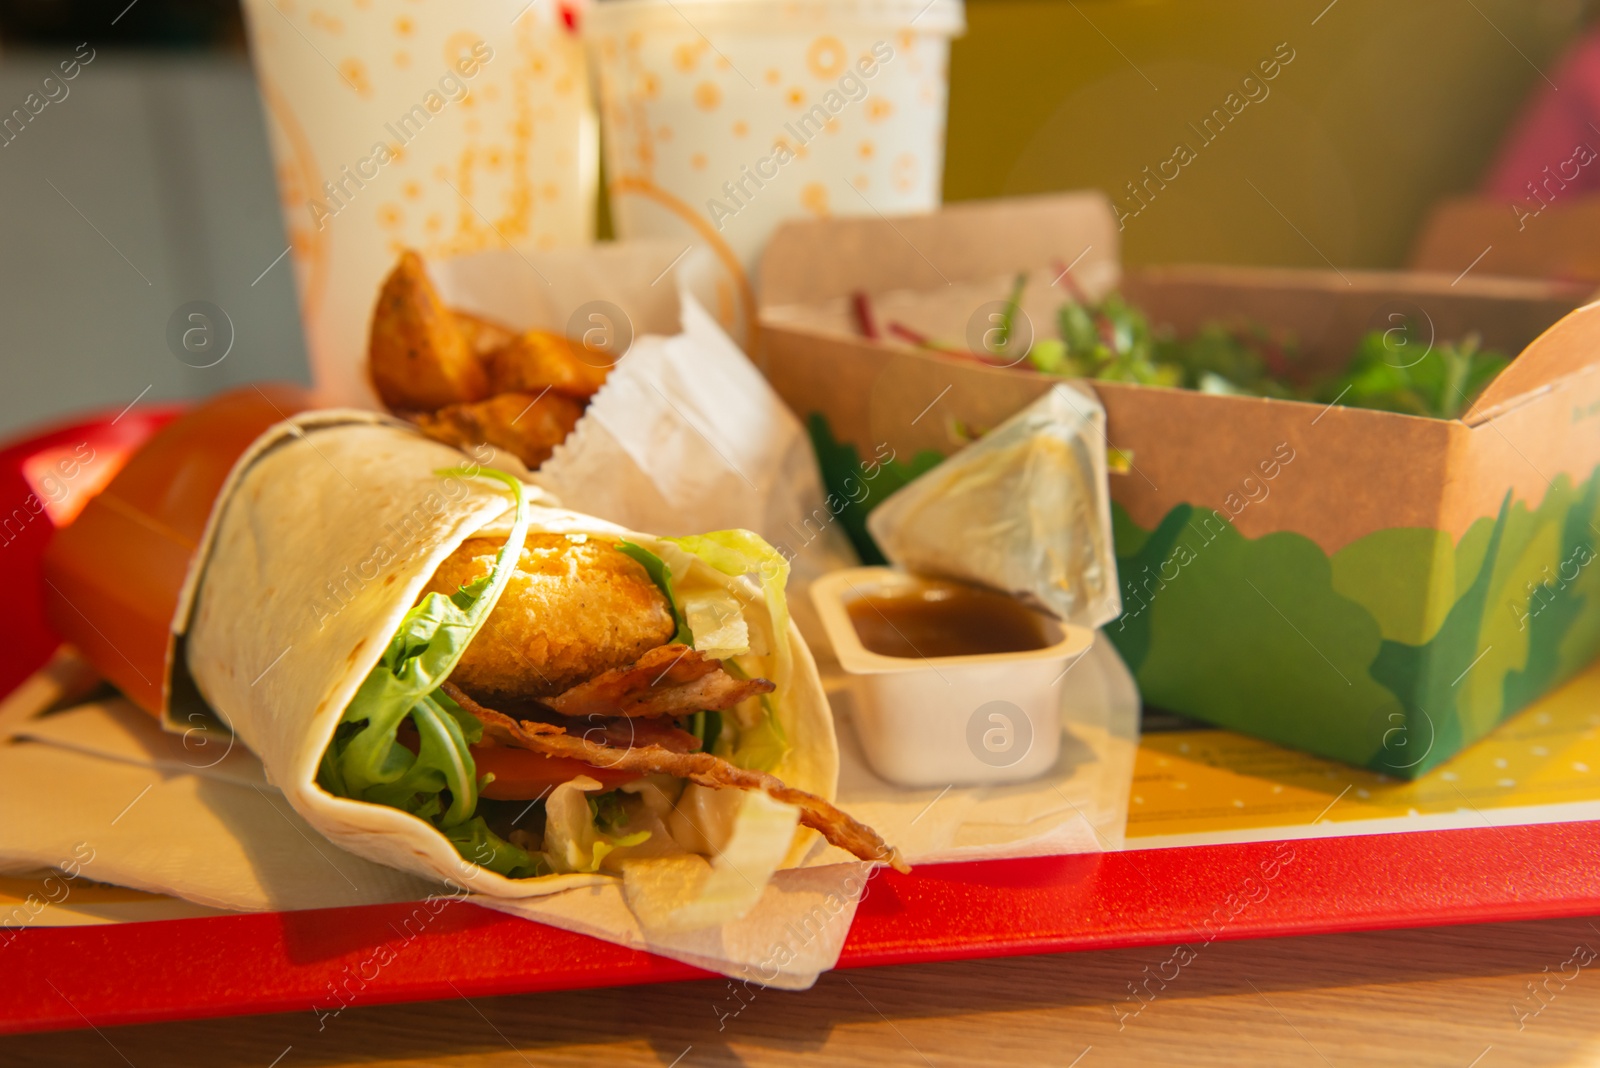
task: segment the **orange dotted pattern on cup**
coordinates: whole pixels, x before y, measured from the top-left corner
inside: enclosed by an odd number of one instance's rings
[[[690,27],[665,18],[642,25],[601,5],[588,14],[600,88],[613,222],[622,238],[683,238],[706,243],[728,271],[728,287],[716,291],[713,310],[736,337],[753,328],[748,275],[771,229],[785,218],[879,211],[887,214],[931,210],[939,201],[944,121],[942,94],[931,108],[919,92],[927,77],[913,75],[912,66],[942,71],[948,40],[939,34],[829,25],[801,32],[732,13],[726,25]],[[793,19],[793,12],[774,10],[774,20]]]
[[[343,238],[330,218],[353,212],[384,236],[386,260],[392,251],[411,246],[434,258],[512,245],[549,247],[582,243],[592,238],[592,167],[580,159],[577,146],[593,144],[585,85],[588,73],[581,41],[544,5],[489,35],[476,27],[502,15],[501,6],[476,0],[410,0],[404,6],[360,2],[328,11],[281,0],[246,0],[256,65],[271,126],[280,192],[303,293],[302,313],[314,335],[321,314],[345,314],[321,301],[328,283],[330,242],[357,240],[365,227],[345,222]],[[307,46],[332,59],[338,78],[325,78],[327,63],[306,61]],[[392,159],[361,168],[381,142]],[[352,110],[333,91],[352,94],[360,104]],[[466,58],[476,70],[465,77],[456,65]],[[366,175],[360,184],[344,176],[346,169]]]
[[[807,67],[814,77],[824,80],[837,78],[844,73],[848,60],[846,48],[840,39],[831,35],[825,35],[815,39],[807,50]]]
[[[826,187],[817,182],[806,183],[801,192],[801,204],[810,212],[818,217],[826,217],[830,214],[828,203],[828,193]]]
[[[713,111],[721,104],[722,94],[720,88],[713,81],[702,81],[694,89],[693,98],[696,105],[703,110]]]

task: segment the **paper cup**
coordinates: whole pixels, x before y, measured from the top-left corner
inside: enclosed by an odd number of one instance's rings
[[[585,58],[572,11],[547,0],[419,0],[397,5],[347,0],[315,6],[294,0],[244,0],[252,52],[269,133],[318,399],[325,404],[376,406],[365,372],[366,332],[381,280],[404,246],[436,259],[508,245],[524,251],[588,244],[593,238],[593,210],[598,154]]]
[[[589,9],[585,31],[598,72],[612,218],[620,238],[673,238],[711,247],[721,264],[714,310],[736,338],[747,338],[755,322],[751,278],[765,241],[781,221],[796,216],[917,213],[934,210],[940,202],[947,95],[949,39],[965,29],[961,0],[606,0]]]

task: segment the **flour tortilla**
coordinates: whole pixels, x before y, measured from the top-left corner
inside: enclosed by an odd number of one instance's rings
[[[466,862],[434,826],[401,810],[329,795],[316,783],[317,767],[343,711],[440,563],[471,535],[505,530],[513,505],[509,492],[486,480],[447,479],[434,472],[468,462],[463,453],[425,438],[396,419],[358,411],[319,411],[271,427],[240,459],[218,499],[180,600],[168,676],[166,722],[175,729],[191,729],[203,708],[215,712],[261,760],[269,779],[308,823],[332,842],[364,858],[490,896],[519,899],[617,880],[607,874],[559,874],[527,879],[509,879]],[[794,661],[790,685],[775,709],[792,749],[774,774],[790,785],[833,801],[838,771],[838,751],[827,701],[811,655],[791,622],[788,631]],[[530,531],[616,535],[654,549],[656,538],[558,507],[530,484]],[[815,841],[815,832],[802,828],[796,832],[784,866],[797,866]],[[693,580],[729,585],[744,583],[695,560]],[[770,629],[763,600],[746,596],[746,618]]]

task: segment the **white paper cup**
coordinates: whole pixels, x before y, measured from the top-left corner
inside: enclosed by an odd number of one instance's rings
[[[585,57],[571,9],[541,0],[412,0],[402,5],[372,0],[335,0],[315,5],[299,0],[244,0],[251,50],[263,102],[317,393],[325,404],[377,405],[365,373],[366,334],[380,282],[402,248],[410,246],[431,260],[509,245],[524,252],[591,243],[598,153]]]
[[[603,0],[589,9],[585,29],[599,78],[611,214],[621,238],[672,238],[709,245],[722,264],[714,310],[737,339],[747,338],[755,322],[750,278],[765,241],[781,221],[798,216],[920,213],[940,204],[947,102],[949,40],[965,28],[960,0]]]

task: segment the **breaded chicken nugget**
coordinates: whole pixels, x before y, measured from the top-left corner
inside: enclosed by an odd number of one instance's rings
[[[609,367],[599,354],[586,355],[579,347],[561,335],[539,330],[530,330],[520,335],[511,343],[492,355],[489,372],[492,391],[538,393],[548,388],[578,398],[586,399],[599,390],[608,375]]]
[[[537,533],[530,535],[504,593],[450,678],[467,691],[489,697],[550,697],[608,670],[630,664],[646,652],[669,641],[676,629],[667,601],[641,565],[616,549],[611,541],[593,536]],[[428,584],[427,591],[449,594],[487,574],[504,539],[471,538],[443,562]]]
[[[413,416],[416,425],[428,436],[447,444],[465,448],[484,443],[513,453],[531,470],[535,470],[550,457],[555,446],[565,440],[582,415],[583,405],[551,390],[542,396],[518,393],[506,393],[475,403],[453,405],[432,413],[418,413]]]
[[[445,305],[427,275],[419,255],[407,250],[383,283],[373,315],[369,344],[369,368],[373,384],[383,402],[393,410],[435,410],[448,405],[479,400],[489,394],[487,375],[450,310]]]

